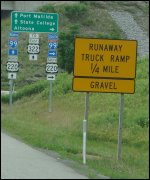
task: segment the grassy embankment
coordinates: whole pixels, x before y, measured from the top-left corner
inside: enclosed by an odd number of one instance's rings
[[[1,121],[2,129],[20,138],[25,142],[33,146],[49,150],[53,150],[61,154],[61,158],[73,159],[82,165],[82,126],[84,115],[84,109],[85,93],[77,93],[71,91],[72,74],[63,73],[59,73],[56,79],[53,83],[53,88],[52,113],[48,113],[49,82],[45,80],[43,71],[46,60],[44,53],[39,54],[39,62],[29,62],[26,52],[26,44],[28,40],[27,34],[20,34],[19,47],[19,59],[21,66],[17,76],[18,88],[16,86],[17,94],[13,95],[13,105],[11,115],[9,112],[9,106],[8,102],[10,96],[2,97]],[[96,173],[101,173],[106,176],[119,179],[126,178],[140,179],[148,178],[148,145],[149,141],[148,134],[149,130],[148,117],[148,58],[138,59],[137,67],[136,88],[135,94],[125,94],[124,99],[123,139],[122,148],[122,160],[117,162],[117,149],[118,127],[119,106],[120,94],[98,93],[90,93],[89,116],[87,144],[87,166],[88,170],[84,172],[91,177],[96,179]],[[116,25],[112,21],[104,9],[100,11],[97,7],[88,9],[89,15],[85,14],[87,18],[81,18],[80,33],[87,32],[86,36],[97,36],[99,32],[111,34],[113,28],[113,34],[124,36],[118,29]],[[2,22],[2,69],[2,77],[3,81],[7,81],[7,77],[5,68],[5,61],[7,57],[7,34],[9,31],[10,19]],[[75,19],[71,19],[70,13],[67,18],[64,6],[55,8],[60,11],[60,27],[61,31],[67,31],[72,23],[80,23]],[[41,52],[47,52],[47,43],[45,42],[46,36],[41,36]],[[42,75],[42,77],[35,78],[35,74]],[[32,77],[32,83],[28,84],[25,80],[29,81]],[[91,169],[95,169],[94,173]],[[96,11],[96,16],[93,15]]]
[[[143,59],[138,61],[137,67],[136,90],[135,94],[125,94],[123,129],[122,160],[117,162],[117,142],[118,124],[119,104],[120,94],[96,93],[91,93],[90,96],[89,119],[88,127],[87,150],[87,166],[96,170],[96,171],[112,178],[148,178],[148,130],[148,59]],[[11,115],[9,112],[9,104],[2,103],[1,123],[3,129],[19,137],[26,142],[34,146],[59,152],[63,157],[70,158],[79,162],[82,163],[82,122],[84,115],[84,103],[85,93],[72,92],[71,88],[72,76],[65,73],[60,73],[53,85],[53,98],[52,103],[53,109],[52,113],[48,113],[48,105],[49,83],[41,81],[26,87],[24,87],[17,92],[20,99],[13,103],[13,111]],[[45,87],[40,93],[34,95],[34,89],[37,89],[38,84]],[[32,94],[30,98],[28,94]]]
[[[64,4],[55,6],[47,5],[42,7],[37,10],[38,12],[59,13],[59,22],[58,20],[59,27],[58,36],[59,34],[58,59],[58,66],[64,69],[72,63],[73,59],[73,43],[74,45],[73,39],[75,35],[89,37],[121,38],[125,38],[125,35],[111,18],[105,9],[90,5],[80,3],[73,5]],[[42,79],[45,80],[46,75],[45,70],[45,66],[47,58],[48,48],[48,33],[39,33],[40,43],[40,54],[38,54],[38,61],[29,61],[29,57],[27,51],[27,45],[29,42],[29,33],[19,33],[18,46],[18,53],[19,71],[16,78],[15,82],[17,89],[25,85],[30,84]],[[10,29],[10,18],[2,19],[1,24],[1,37],[2,35],[1,42],[1,82],[8,82],[8,78],[6,70],[6,64],[8,57],[8,41]],[[8,90],[8,86],[3,85],[2,88],[4,90]]]

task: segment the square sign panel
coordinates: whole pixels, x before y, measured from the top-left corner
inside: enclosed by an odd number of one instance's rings
[[[131,79],[135,78],[136,74],[136,70],[137,48],[137,41],[135,40],[116,40],[102,39],[80,38],[76,38],[75,41],[74,63],[74,76],[95,77],[119,78],[126,78]]]
[[[51,58],[57,57],[57,51],[55,50],[49,50],[48,53],[48,57],[53,57]]]
[[[14,56],[18,55],[18,50],[16,49],[9,49],[8,54],[9,55]]]
[[[8,74],[8,79],[16,79],[16,73],[12,72],[14,73],[11,72],[9,73]]]

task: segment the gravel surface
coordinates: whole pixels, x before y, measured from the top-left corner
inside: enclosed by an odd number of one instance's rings
[[[126,34],[128,39],[133,39],[138,41],[138,53],[140,57],[147,56],[149,55],[149,38],[146,34],[140,27],[133,18],[131,14],[127,12],[121,11],[122,12],[116,11],[118,12],[111,11],[109,12],[108,12],[111,16],[116,22],[118,25],[124,32]]]

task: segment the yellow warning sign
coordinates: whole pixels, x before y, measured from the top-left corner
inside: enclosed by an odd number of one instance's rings
[[[136,70],[137,48],[137,41],[135,40],[114,40],[102,39],[80,38],[76,38],[75,41],[74,63],[74,76],[94,77],[98,77],[119,78],[127,78],[134,79],[136,75]]]
[[[129,80],[123,79],[110,79],[92,78],[74,77],[73,80],[73,91],[86,92],[102,92],[119,93],[134,93],[135,89],[135,81],[130,79]]]

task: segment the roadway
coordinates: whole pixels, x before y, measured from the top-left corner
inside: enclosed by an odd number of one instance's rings
[[[60,161],[60,160],[56,158],[46,154],[38,150],[33,148],[22,142],[2,132],[1,133],[1,179],[87,179],[89,178],[85,176],[80,174],[76,171]]]

